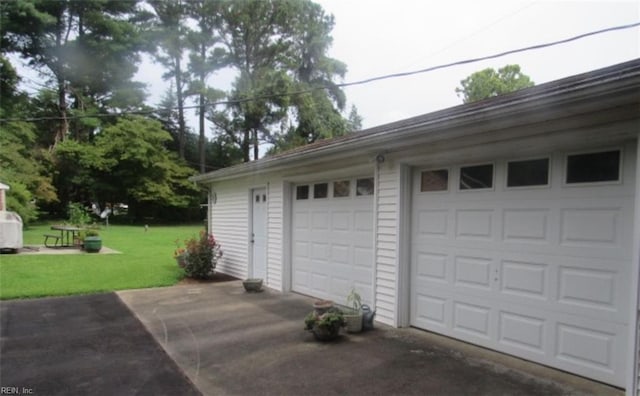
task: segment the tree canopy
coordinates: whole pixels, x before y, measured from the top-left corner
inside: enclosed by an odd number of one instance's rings
[[[265,143],[275,152],[360,129],[361,119],[354,106],[346,115],[346,96],[337,83],[346,73],[346,64],[327,56],[332,42],[333,17],[310,0],[121,0],[117,1],[97,0],[17,0],[0,2],[0,181],[11,185],[7,202],[29,222],[43,212],[63,217],[69,202],[126,203],[137,219],[196,208],[203,195],[186,180],[191,175],[258,158]],[[147,105],[143,84],[133,81],[143,54],[151,55],[163,69],[163,76],[172,86],[158,104]],[[39,76],[35,92],[31,83],[30,93],[21,90],[22,69],[10,63],[19,58]],[[230,88],[220,89],[215,74],[224,68],[236,74]],[[186,122],[188,108],[196,108],[199,129],[193,134]]]
[[[522,73],[519,65],[514,64],[512,65],[507,65],[497,70],[489,68],[476,72],[461,81],[461,87],[456,88],[456,93],[463,98],[463,103],[469,103],[512,92],[525,88],[533,86],[534,84],[530,77]]]

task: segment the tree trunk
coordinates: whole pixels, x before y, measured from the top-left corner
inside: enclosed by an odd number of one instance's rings
[[[51,151],[55,150],[57,143],[64,140],[68,132],[69,126],[67,116],[66,89],[63,66],[60,59],[56,59],[54,62],[55,74],[57,79],[58,99],[58,109],[61,120],[60,124],[55,132],[53,142],[50,148]],[[65,30],[64,11],[63,10],[57,15],[56,38],[56,46],[59,50],[62,47],[63,39],[62,35]]]
[[[200,92],[199,101],[200,110],[199,117],[199,152],[200,172],[204,174],[206,170],[205,157],[205,97],[204,92]],[[206,56],[206,49],[205,45],[200,45],[200,56],[203,63],[204,64]],[[204,68],[201,69],[200,76],[201,89],[204,90],[205,84],[205,75]]]
[[[258,136],[258,132],[257,130],[253,130],[253,134],[252,138],[253,142],[253,148],[254,160],[257,160],[259,156],[259,151]]]
[[[181,67],[181,61],[178,57],[174,57],[176,89],[176,93],[178,108],[179,139],[179,154],[180,158],[185,159],[185,154],[186,130],[184,115],[184,107],[183,86]]]
[[[206,169],[205,158],[205,105],[205,96],[201,92],[200,97],[200,102],[199,125],[199,149],[200,171],[201,173],[205,173]]]
[[[243,161],[245,162],[249,162],[250,160],[250,133],[247,129],[246,131],[245,129],[243,138],[242,143]]]

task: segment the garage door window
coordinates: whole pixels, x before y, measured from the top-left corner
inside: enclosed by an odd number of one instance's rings
[[[305,200],[309,198],[309,186],[307,185],[303,185],[301,186],[297,186],[296,189],[296,200]]]
[[[507,187],[520,187],[547,186],[549,183],[549,161],[548,157],[543,159],[537,159],[518,161],[514,161],[508,162],[507,169]]]
[[[350,182],[349,180],[346,180],[342,181],[335,181],[333,184],[333,197],[348,197],[350,194]]]
[[[328,183],[320,183],[314,185],[314,199],[318,199],[327,198],[328,196]]]
[[[620,164],[621,154],[619,150],[611,151],[568,155],[566,165],[566,184],[602,182],[616,182],[620,180]]]
[[[423,192],[448,191],[448,173],[449,173],[447,169],[441,169],[439,170],[435,170],[423,171],[421,174],[421,187],[420,191]]]
[[[468,190],[489,189],[493,188],[493,164],[485,164],[483,165],[479,165],[463,167],[460,168],[459,190]]]
[[[357,186],[356,195],[359,196],[364,196],[373,195],[374,187],[374,179],[372,178],[365,178],[363,179],[358,179],[357,182]]]

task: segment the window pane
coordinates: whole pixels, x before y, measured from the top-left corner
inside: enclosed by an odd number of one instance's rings
[[[620,150],[614,151],[572,155],[567,156],[567,170],[566,183],[584,183],[593,182],[618,181],[620,176]]]
[[[308,199],[309,195],[309,186],[307,185],[303,185],[301,186],[297,186],[296,189],[296,200],[304,200]]]
[[[446,191],[448,188],[448,169],[443,169],[441,170],[425,171],[421,173],[421,192],[434,191]]]
[[[316,199],[323,198],[327,198],[328,194],[328,183],[320,183],[314,185],[314,198]]]
[[[480,189],[493,188],[493,164],[487,164],[483,165],[464,167],[460,168],[460,182],[459,186],[460,190]]]
[[[374,189],[374,179],[372,178],[366,178],[364,179],[358,179],[357,182],[356,195],[359,196],[373,195]]]
[[[549,169],[549,158],[541,159],[508,162],[508,166],[507,187],[538,186],[548,185]]]
[[[336,197],[348,197],[350,194],[350,183],[349,179],[344,181],[335,181],[333,184],[333,196]]]

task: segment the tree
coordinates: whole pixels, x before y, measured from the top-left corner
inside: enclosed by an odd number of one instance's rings
[[[7,195],[7,205],[10,209],[19,213],[26,224],[37,218],[39,205],[45,202],[52,202],[57,200],[57,195],[48,172],[51,162],[47,152],[39,148],[36,144],[36,129],[34,124],[24,121],[0,122],[0,181],[7,184],[11,187]],[[17,88],[19,78],[14,68],[6,58],[0,56],[0,90],[1,94],[0,107],[0,118],[20,118],[32,113],[28,96]]]
[[[8,2],[0,2],[0,46],[4,53],[16,52],[29,62],[30,66],[44,75],[55,87],[57,95],[57,115],[61,122],[53,129],[50,141],[51,148],[68,137],[70,128],[69,115],[71,108],[81,112],[91,107],[100,106],[126,108],[137,105],[143,98],[139,86],[130,81],[136,70],[137,54],[144,45],[139,34],[138,24],[144,19],[137,8],[138,0],[107,1],[97,0],[74,1],[70,0],[51,1],[17,0]],[[75,128],[95,129],[96,125],[90,121],[86,124],[76,123]]]
[[[348,132],[347,120],[341,115],[346,103],[346,96],[340,87],[333,80],[337,77],[343,78],[347,70],[347,66],[342,62],[326,55],[332,43],[331,31],[334,25],[334,17],[326,14],[320,5],[310,2],[300,2],[299,7],[291,23],[296,39],[292,42],[291,51],[292,62],[296,84],[296,91],[309,90],[320,87],[325,89],[317,89],[307,94],[295,95],[292,100],[298,124],[294,132],[307,144],[318,140],[342,135]]]
[[[156,20],[154,33],[158,46],[154,52],[155,59],[166,68],[166,72],[162,77],[166,79],[173,79],[176,95],[176,101],[178,112],[179,140],[179,157],[185,159],[186,134],[187,134],[184,112],[187,85],[189,81],[189,74],[183,64],[183,58],[186,51],[188,30],[186,23],[186,5],[180,0],[151,0],[150,3],[156,13]]]
[[[69,140],[59,144],[58,155],[64,164],[76,166],[76,170],[68,179],[76,194],[70,200],[82,201],[87,200],[102,202],[125,202],[129,204],[129,213],[132,217],[140,219],[149,214],[156,214],[160,211],[169,211],[196,205],[199,198],[198,189],[187,179],[196,173],[191,169],[172,152],[164,147],[173,138],[163,129],[161,122],[138,116],[120,117],[116,123],[107,127],[97,135],[93,143],[85,143]]]
[[[219,31],[221,42],[225,49],[227,64],[240,72],[229,95],[230,104],[223,109],[210,111],[209,116],[216,128],[229,136],[242,150],[245,161],[258,158],[260,141],[275,144],[277,150],[313,142],[318,139],[336,136],[347,132],[347,122],[341,114],[345,103],[345,97],[340,87],[333,82],[333,78],[343,76],[346,71],[345,64],[327,56],[331,41],[330,33],[333,27],[333,18],[326,15],[321,7],[308,0],[293,1],[277,0],[249,0],[240,2],[221,2]],[[282,127],[289,120],[293,121],[289,127]],[[299,91],[308,91],[307,93],[291,94]]]
[[[217,36],[217,27],[219,23],[219,14],[220,0],[199,0],[188,3],[187,12],[197,23],[197,29],[192,30],[189,35],[189,40],[191,51],[189,70],[193,76],[189,90],[191,94],[196,94],[198,99],[199,134],[198,147],[200,172],[204,174],[206,166],[206,144],[205,129],[206,107],[208,103],[224,97],[224,92],[207,86],[207,78],[214,72],[224,66],[223,59],[223,50],[215,47],[219,40]]]
[[[520,65],[507,65],[497,70],[489,68],[476,72],[461,81],[461,87],[456,88],[456,93],[463,98],[463,103],[469,103],[530,87],[535,83],[526,75],[521,72]]]
[[[348,126],[347,125],[348,132],[353,132],[358,131],[362,129],[362,125],[363,119],[359,114],[356,106],[352,104],[348,118],[347,122]]]
[[[239,2],[224,2],[220,10],[220,22],[218,28],[221,41],[225,48],[226,63],[238,70],[239,74],[229,95],[233,102],[222,111],[212,110],[209,117],[217,128],[224,132],[238,144],[243,152],[245,161],[249,161],[251,157],[250,153],[253,146],[253,158],[257,160],[259,152],[259,140],[266,138],[270,135],[269,127],[284,117],[288,103],[286,95],[290,84],[283,61],[286,56],[292,31],[286,20],[294,3],[279,1],[248,0]]]

